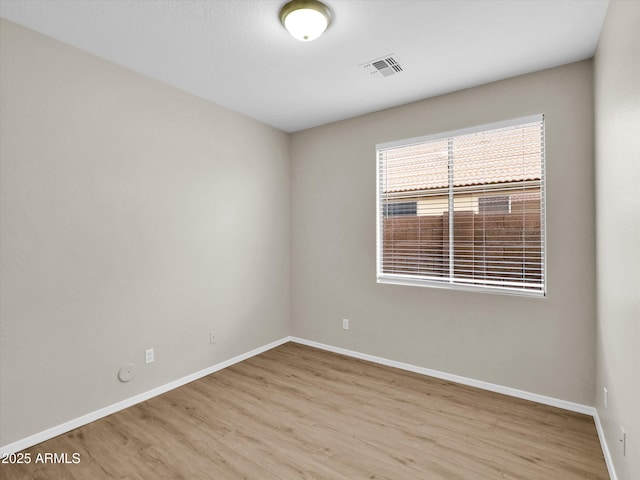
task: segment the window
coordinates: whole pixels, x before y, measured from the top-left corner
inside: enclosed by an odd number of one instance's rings
[[[511,195],[502,195],[500,196],[492,196],[480,197],[478,206],[480,213],[510,213],[511,209]]]
[[[377,195],[377,276],[379,282],[538,295],[545,295],[544,123],[542,114],[529,117],[425,137],[377,145],[378,190]]]
[[[417,212],[417,202],[398,202],[396,203],[388,203],[383,206],[384,211],[384,215],[389,216],[399,216],[404,215],[415,216]]]

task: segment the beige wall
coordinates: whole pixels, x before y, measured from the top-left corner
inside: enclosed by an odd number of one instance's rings
[[[1,151],[1,272],[0,445],[5,445],[289,335],[289,170],[287,134],[3,20],[0,25]],[[115,376],[119,367],[128,362],[138,363],[138,376],[130,383],[120,383]],[[156,362],[144,366],[144,349],[155,347]],[[216,329],[219,339],[215,347],[209,344],[209,332]]]
[[[596,404],[619,480],[634,480],[640,478],[640,1],[611,1],[595,59],[596,151],[598,314],[597,387]],[[621,426],[627,431],[627,456],[623,457],[620,445]],[[604,409],[603,386],[608,389],[608,410]]]
[[[593,125],[592,62],[585,61],[447,95],[292,134],[292,311],[293,333],[298,337],[592,406],[594,397],[595,335]],[[382,284],[376,284],[375,261],[376,170],[375,144],[462,128],[539,113],[545,114],[546,137],[548,256],[548,297],[543,299]],[[341,318],[350,318],[352,327],[347,331],[341,329]]]

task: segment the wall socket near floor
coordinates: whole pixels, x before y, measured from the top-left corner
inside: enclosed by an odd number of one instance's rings
[[[154,349],[152,348],[145,350],[145,363],[148,364],[154,362]]]
[[[342,319],[342,328],[345,330],[349,330],[349,319]]]
[[[214,330],[214,332],[210,332],[209,338],[210,340],[210,344],[212,345],[216,343],[217,341],[217,334]]]
[[[621,431],[620,440],[622,451],[623,456],[626,456],[626,446],[627,436],[624,427],[621,427]]]
[[[603,404],[605,412],[607,409],[608,411],[608,389],[605,387],[603,387]]]

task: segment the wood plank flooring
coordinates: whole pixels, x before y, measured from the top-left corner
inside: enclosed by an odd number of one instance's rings
[[[38,453],[80,453],[80,464],[0,465],[0,479],[143,479],[257,479],[261,480],[306,479],[432,479],[584,480],[609,478],[592,417],[338,355],[293,343],[289,343],[170,392],[25,450],[34,459]]]

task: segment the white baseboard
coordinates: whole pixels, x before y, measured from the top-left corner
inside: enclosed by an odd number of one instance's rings
[[[597,408],[593,407],[516,389],[457,375],[404,363],[325,344],[296,337],[290,337],[291,341],[316,348],[396,368],[486,390],[528,400],[578,413],[589,415],[593,417],[608,471],[611,480],[617,480],[617,476],[598,414]]]
[[[291,337],[291,341],[313,347],[396,368],[478,388],[532,401],[539,403],[593,416],[595,412],[595,407],[580,404],[520,390],[479,380],[439,371],[387,359],[342,348],[328,345],[295,337]]]
[[[7,445],[0,447],[0,456],[17,452],[137,404],[240,362],[290,341],[320,349],[412,372],[532,401],[588,415],[593,417],[611,480],[617,480],[611,455],[597,411],[595,407],[580,404],[457,375],[417,366],[300,338],[289,336],[194,373],[85,415]]]
[[[97,420],[162,394],[240,362],[290,341],[290,336],[278,340],[194,373],[129,398],[53,427],[7,445],[0,447],[0,457],[12,454]]]
[[[604,457],[609,474],[611,480],[617,480],[617,476],[610,451],[599,416],[597,409],[594,408],[594,414],[593,416]]]

